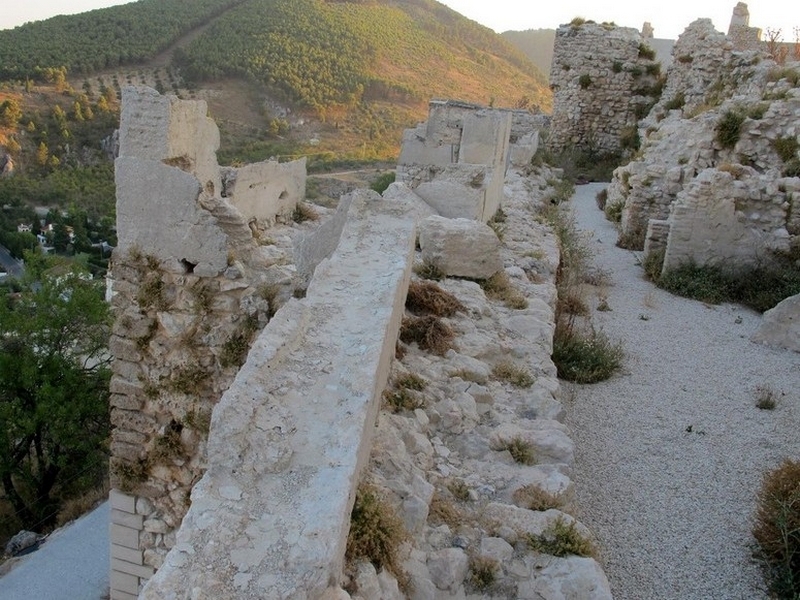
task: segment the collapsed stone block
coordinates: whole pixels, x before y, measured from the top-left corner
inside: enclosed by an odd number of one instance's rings
[[[496,234],[488,225],[468,219],[452,219],[436,216],[432,216],[421,222],[419,237],[423,260],[428,263],[437,267],[449,276],[479,279],[487,279],[502,269],[503,264],[500,252],[501,244]]]
[[[800,352],[800,295],[795,295],[784,300],[763,314],[761,325],[751,338],[753,342]]]

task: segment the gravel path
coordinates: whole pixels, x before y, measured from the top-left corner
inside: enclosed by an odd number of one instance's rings
[[[603,184],[580,185],[572,202],[579,229],[586,231],[596,266],[610,273],[611,282],[605,291],[611,312],[594,312],[594,322],[614,340],[622,340],[626,351],[623,373],[604,383],[575,387],[573,398],[567,402],[568,420],[576,446],[575,479],[582,521],[593,530],[601,542],[602,559],[616,600],[669,600],[732,599],[755,600],[767,597],[758,566],[752,559],[751,519],[762,474],[788,457],[800,459],[800,354],[768,349],[748,341],[760,322],[760,315],[737,305],[712,306],[670,295],[645,281],[635,253],[615,247],[616,231],[596,206],[595,195]],[[773,412],[755,408],[755,387],[766,384],[784,395]],[[595,309],[599,299],[592,297],[589,304]]]
[[[19,558],[11,571],[0,578],[0,600],[100,600],[107,597],[109,585],[109,539],[108,534],[110,509],[107,501],[97,508],[68,525],[52,533],[37,551]]]

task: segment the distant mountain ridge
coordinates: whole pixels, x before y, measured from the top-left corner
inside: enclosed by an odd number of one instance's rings
[[[66,66],[70,75],[95,73],[100,70],[144,63],[188,33],[203,26],[203,31],[177,55],[187,77],[196,82],[233,75],[251,79],[283,93],[288,100],[313,109],[377,100],[424,103],[432,96],[444,96],[485,103],[534,105],[549,109],[552,101],[545,77],[524,55],[498,35],[434,0],[375,0],[358,2],[311,0],[142,0],[133,3],[32,23],[0,33],[0,79],[22,79],[35,76],[40,68]]]

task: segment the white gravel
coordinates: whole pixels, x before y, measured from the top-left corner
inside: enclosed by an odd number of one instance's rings
[[[594,531],[602,547],[602,560],[616,600],[760,599],[768,598],[759,568],[752,558],[751,523],[762,474],[787,458],[800,458],[800,354],[769,349],[748,341],[762,318],[757,313],[736,305],[713,306],[674,296],[644,280],[637,253],[615,248],[616,230],[597,207],[594,199],[602,184],[579,186],[572,202],[578,227],[587,232],[596,266],[609,272],[612,280],[606,291],[611,312],[594,312],[594,322],[614,340],[622,340],[626,353],[623,372],[606,382],[575,387],[573,398],[567,401],[568,422],[576,445],[575,479],[582,521]],[[783,395],[774,411],[759,410],[755,405],[755,387],[767,384]],[[598,298],[591,298],[593,312]]]

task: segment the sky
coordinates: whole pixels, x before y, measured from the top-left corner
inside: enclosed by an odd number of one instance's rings
[[[470,18],[497,31],[555,28],[570,21],[577,16],[601,22],[612,21],[618,25],[640,29],[645,21],[649,21],[655,29],[655,37],[675,39],[696,18],[711,18],[718,31],[726,32],[736,0],[674,0],[660,3],[635,0],[598,2],[594,0],[563,0],[552,2],[535,2],[527,0],[443,0],[444,4]],[[44,19],[57,14],[70,14],[115,5],[128,3],[124,0],[19,0],[10,2],[0,11],[0,29],[10,28],[30,21]],[[750,25],[764,29],[782,29],[784,41],[795,41],[794,29],[800,26],[800,3],[796,0],[762,0],[749,2]]]

